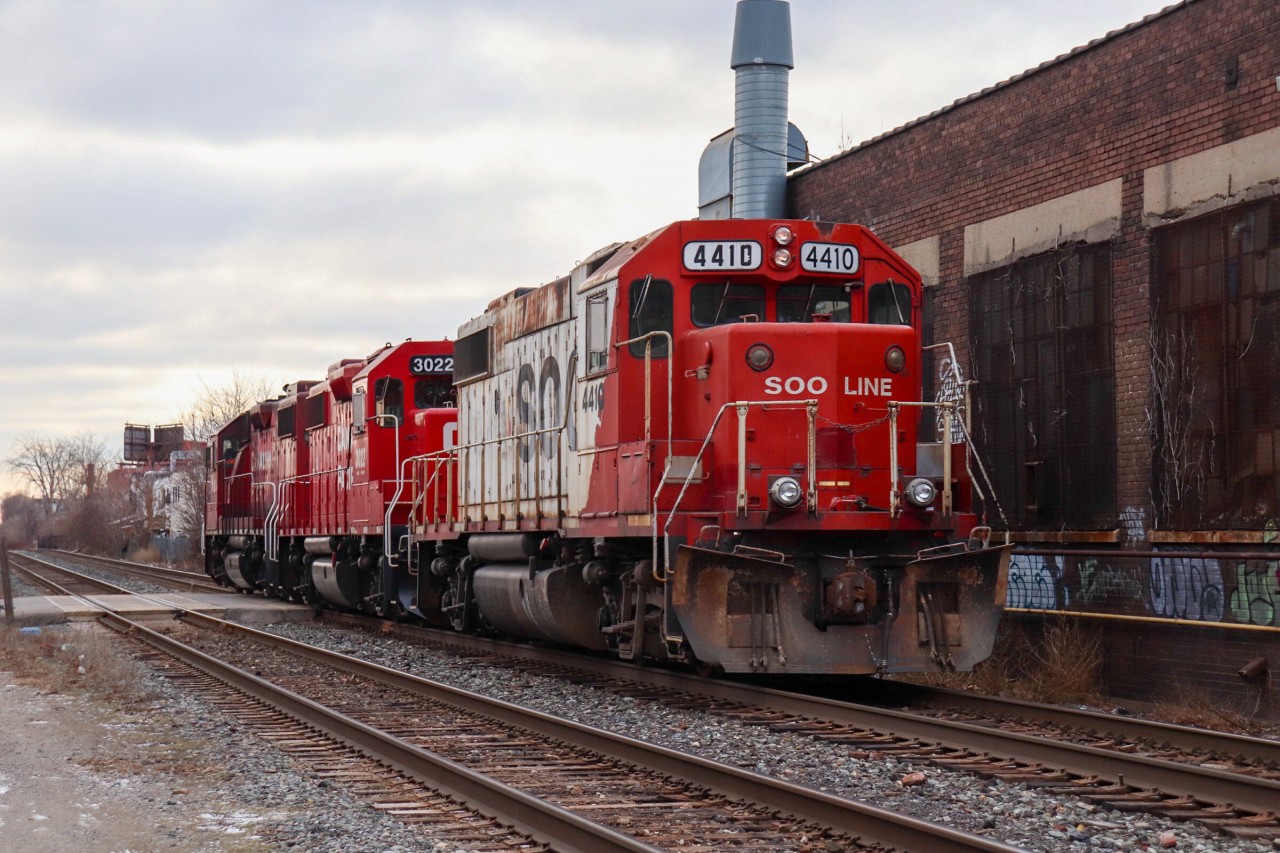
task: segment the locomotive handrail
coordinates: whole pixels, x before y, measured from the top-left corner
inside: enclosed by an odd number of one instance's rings
[[[248,510],[251,515],[254,509],[253,504],[253,489],[264,485],[272,487],[272,500],[274,503],[274,497],[276,484],[271,481],[255,481],[253,477],[255,473],[251,470],[240,474],[236,474],[226,477],[226,481],[229,485],[231,481],[247,477],[249,478],[249,483],[250,493]],[[264,512],[264,524],[266,515]]]
[[[673,379],[674,343],[672,335],[665,331],[657,330],[613,345],[618,348],[642,341],[645,342],[645,453],[648,459],[651,434],[651,373],[652,345],[655,338],[665,338],[667,345],[667,452],[663,475],[664,480],[669,469],[672,451],[673,431]]]
[[[366,417],[365,422],[374,421],[380,424],[383,419],[391,419],[393,423],[395,455],[395,461],[393,470],[397,472],[396,490],[388,503],[384,518],[384,529],[383,534],[384,556],[390,565],[394,565],[391,544],[391,516],[394,508],[402,492],[405,481],[400,458],[401,444],[400,426],[401,422],[399,416],[393,414],[383,413]]]
[[[399,502],[405,483],[413,482],[416,486],[416,480],[406,474],[406,467],[441,453],[441,450],[432,453],[420,454],[409,457],[399,463],[399,477],[396,490],[388,504],[384,519],[384,553],[389,565],[395,567],[397,563],[394,553],[398,553],[398,547],[393,554],[391,544],[392,512]],[[406,522],[412,522],[413,507],[419,502],[416,498],[408,503],[409,508]],[[413,569],[411,553],[406,567],[412,573]],[[424,485],[424,496],[426,487],[435,476],[434,474]]]
[[[416,492],[419,481],[416,471],[421,465],[434,460],[438,463],[431,474],[422,481],[422,490],[420,494],[416,494],[410,503],[407,513],[407,520],[411,528],[418,508],[425,504],[428,491],[438,480],[441,470],[447,469],[452,472],[456,460],[450,459],[453,448],[449,449],[418,455],[405,460],[405,464],[413,464],[415,471],[410,477]],[[416,575],[418,571],[413,558],[415,549],[406,546],[406,571],[411,575]],[[452,494],[448,494],[445,516],[447,519],[452,513]],[[427,514],[424,508],[422,515],[422,521],[424,525],[428,523]],[[438,512],[438,496],[433,511]],[[451,477],[448,486],[451,490],[452,482]]]
[[[952,419],[954,414],[955,404],[951,402],[897,401],[887,401],[890,425],[889,469],[890,473],[890,514],[894,519],[902,513],[902,500],[901,479],[898,472],[897,421],[900,408],[938,408],[942,410],[944,420],[942,461],[943,465],[942,482],[942,516],[949,517],[952,513],[952,464],[951,459],[952,437]]]
[[[959,408],[961,416],[955,424],[960,430],[966,446],[965,466],[971,486],[981,500],[988,500],[979,482],[979,478],[975,476],[972,463],[976,463],[978,470],[1000,517],[1008,528],[1008,521],[992,485],[989,474],[972,438],[971,406],[971,388],[976,383],[972,380],[965,380],[959,371],[959,362],[952,342],[944,342],[921,347],[924,350],[946,349],[950,357],[950,372],[953,376],[958,387],[963,390]]]
[[[505,436],[501,436],[463,445],[459,445],[446,452],[463,451],[470,451],[490,445],[500,445],[521,440],[539,437],[553,433],[563,433],[567,425],[566,421],[557,426],[545,427]],[[522,499],[519,494],[520,481],[518,474],[520,466],[516,466],[515,493],[512,499],[518,511],[519,507],[518,502]],[[500,512],[503,501],[501,495],[501,455],[499,452],[497,461],[499,476],[499,493],[495,501]],[[540,485],[540,454],[530,453],[535,462],[535,481]],[[484,468],[485,458],[481,455],[481,482],[484,482]],[[541,493],[530,496],[534,501],[541,501]],[[482,499],[481,504],[482,509],[489,502]],[[557,480],[559,477],[559,469],[557,465]],[[558,501],[561,495],[556,495]]]
[[[666,483],[666,468],[653,497],[652,528],[652,557],[655,579],[666,584],[671,563],[669,527],[706,451],[724,413],[731,407],[739,412],[739,438],[738,457],[739,479],[739,507],[742,507],[742,496],[745,491],[745,454],[746,432],[743,427],[747,410],[752,407],[775,409],[794,409],[802,406],[807,410],[809,427],[807,461],[807,504],[810,511],[816,509],[816,421],[817,399],[762,401],[736,401],[723,404],[716,414],[703,442],[689,467],[681,488],[667,514],[667,519],[663,527],[665,567],[662,577],[657,575],[658,556],[657,505],[659,495]]]

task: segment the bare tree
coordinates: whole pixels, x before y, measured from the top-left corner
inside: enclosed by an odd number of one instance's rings
[[[255,403],[270,398],[272,394],[272,383],[262,376],[242,372],[237,368],[233,368],[231,379],[223,386],[211,386],[201,380],[201,390],[192,405],[180,414],[179,421],[184,427],[187,438],[204,444],[223,426]]]
[[[104,467],[108,459],[104,443],[89,432],[68,436],[51,436],[27,432],[16,439],[6,460],[7,469],[26,480],[35,490],[38,496],[51,511],[96,490],[100,485]]]

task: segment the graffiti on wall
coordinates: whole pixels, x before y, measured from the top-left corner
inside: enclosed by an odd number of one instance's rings
[[[1115,557],[1075,557],[1066,552],[1051,556],[1015,554],[1010,563],[1007,607],[1047,610],[1066,610],[1280,627],[1280,556],[1275,560],[1213,559],[1171,552],[1155,557],[1132,557],[1118,551]]]
[[[1015,553],[1011,558],[1008,573],[1008,584],[1007,607],[1054,610],[1070,610],[1071,591],[1063,582],[1059,558]]]

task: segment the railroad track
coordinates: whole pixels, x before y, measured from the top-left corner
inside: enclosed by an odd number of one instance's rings
[[[79,553],[56,550],[51,550],[45,553],[55,555],[62,559],[118,575],[123,575],[170,587],[176,590],[227,593],[232,590],[219,585],[202,572],[194,572],[163,566],[157,566]]]
[[[378,620],[326,612],[326,620],[404,635],[457,654],[683,709],[698,710],[780,732],[801,734],[870,753],[877,753],[1048,790],[1123,811],[1145,811],[1175,820],[1193,820],[1240,838],[1269,841],[1280,836],[1275,810],[1280,802],[1280,742],[1123,717],[989,698],[932,694],[932,701],[964,701],[968,719],[953,719],[868,706],[626,664],[611,660],[403,625],[391,626]]]
[[[96,577],[83,574],[30,556],[19,552],[10,552],[9,556],[11,565],[23,578],[35,586],[55,595],[82,596],[108,594],[132,594],[132,591]]]
[[[426,803],[397,780],[374,805],[397,816],[427,820],[440,796],[481,804],[488,815],[558,850],[834,850],[1013,851],[1007,845],[531,711],[304,644],[192,613],[182,622],[219,630],[196,634],[193,648],[111,615],[103,620],[177,657],[298,718],[297,725],[322,730],[346,743],[336,760],[324,749],[320,757],[335,775],[378,780],[378,771],[347,768],[349,747],[356,747],[395,767],[404,779],[431,780]],[[553,814],[575,826],[572,832],[529,821],[525,814],[536,802],[545,822]],[[516,805],[495,803],[495,791],[515,791]],[[483,795],[476,790],[477,777],[488,778]]]

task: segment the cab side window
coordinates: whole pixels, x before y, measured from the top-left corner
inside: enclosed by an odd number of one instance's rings
[[[375,414],[379,416],[394,416],[398,423],[403,423],[404,416],[403,393],[403,386],[401,380],[397,378],[384,377],[376,380],[375,385],[376,408]],[[382,421],[382,426],[393,426],[388,421]]]
[[[912,312],[911,301],[911,292],[908,286],[890,281],[874,285],[869,289],[868,296],[867,319],[869,323],[889,325],[911,325]]]
[[[586,370],[589,375],[607,369],[609,344],[608,336],[608,292],[601,292],[588,297],[586,304],[586,343],[587,357]]]
[[[673,289],[670,282],[647,277],[632,282],[629,289],[630,338],[635,338],[656,331],[671,333],[673,329]],[[653,357],[666,357],[668,353],[667,339],[663,338],[653,338],[651,352]],[[630,344],[629,349],[633,356],[644,357],[647,342],[640,341]]]

